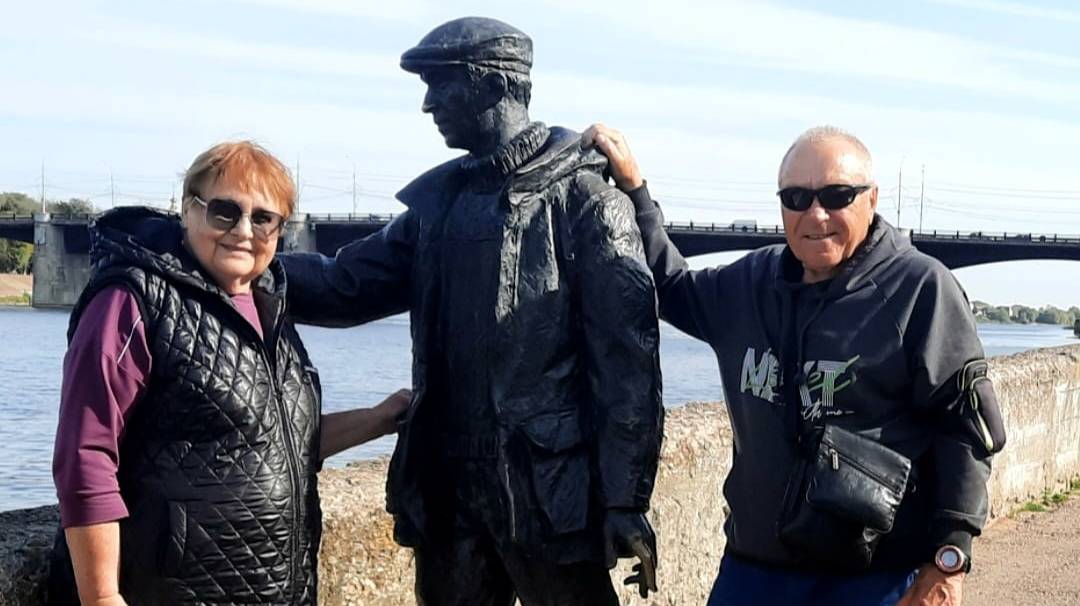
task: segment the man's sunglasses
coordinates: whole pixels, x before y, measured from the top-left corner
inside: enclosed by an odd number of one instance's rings
[[[204,200],[197,195],[193,195],[193,200],[206,208],[206,222],[213,229],[226,232],[231,231],[246,214],[238,203],[232,200],[215,198],[208,201]],[[283,215],[266,210],[256,209],[249,216],[253,233],[262,240],[268,240],[280,229],[284,221]]]
[[[790,187],[782,189],[777,193],[783,206],[790,210],[800,212],[805,211],[810,208],[816,197],[823,209],[832,210],[838,210],[849,206],[857,196],[874,187],[870,184],[864,185],[854,185],[832,184],[819,189],[813,189],[798,187]]]

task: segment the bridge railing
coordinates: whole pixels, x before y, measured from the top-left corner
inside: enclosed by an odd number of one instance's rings
[[[319,223],[347,223],[354,222],[377,223],[389,223],[396,215],[391,213],[383,214],[375,214],[371,213],[359,214],[335,214],[331,213],[323,214],[317,214],[309,213],[305,215],[307,221]]]
[[[669,222],[665,224],[665,230],[670,231],[718,232],[727,233],[741,233],[767,235],[783,234],[783,226],[762,226],[734,223],[692,222]]]
[[[55,222],[65,222],[88,223],[97,217],[101,213],[66,213],[64,214],[54,214],[50,215],[50,221]]]
[[[50,221],[69,221],[88,222],[97,217],[101,213],[65,213],[63,214],[50,214]],[[0,212],[0,221],[33,221],[36,214],[28,213]]]
[[[1080,244],[1080,236],[1072,235],[1025,233],[992,232],[954,230],[930,230],[912,232],[912,238],[920,239],[1002,242],[1028,244]]]
[[[2,212],[0,215],[0,221],[33,221],[34,215],[29,213]]]

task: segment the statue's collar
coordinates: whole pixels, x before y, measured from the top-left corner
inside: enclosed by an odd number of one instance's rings
[[[580,134],[561,127],[547,128],[540,124],[544,137],[537,150],[520,166],[512,170],[513,179],[508,186],[507,199],[511,205],[518,204],[527,192],[538,191],[550,183],[578,170],[589,169],[601,174],[607,164],[607,159],[595,149],[583,150],[580,145]],[[396,197],[406,206],[419,212],[426,212],[442,207],[450,197],[467,184],[474,184],[474,175],[462,168],[471,158],[465,156],[449,160],[421,174],[399,191]]]
[[[482,157],[476,157],[470,154],[461,159],[461,167],[472,182],[498,187],[512,174],[534,157],[548,140],[551,131],[541,122],[533,122],[521,132],[490,154]]]

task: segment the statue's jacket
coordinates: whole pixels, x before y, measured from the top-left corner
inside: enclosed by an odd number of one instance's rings
[[[547,558],[563,562],[601,557],[600,523],[607,507],[647,511],[655,476],[663,427],[655,292],[630,201],[602,178],[607,159],[594,151],[582,150],[576,132],[553,127],[545,145],[510,177],[499,201],[507,206],[495,309],[496,335],[488,369],[497,425],[498,465],[508,510],[510,541]],[[411,546],[423,542],[432,513],[440,506],[440,495],[424,491],[424,451],[436,443],[426,407],[438,405],[437,394],[430,394],[438,310],[439,266],[442,219],[466,179],[461,158],[436,166],[404,188],[397,197],[409,208],[379,232],[342,248],[331,258],[310,252],[279,255],[290,280],[290,314],[300,322],[331,326],[349,326],[409,310],[413,343],[413,396],[390,467],[387,488],[388,510],[396,516],[398,541]]]

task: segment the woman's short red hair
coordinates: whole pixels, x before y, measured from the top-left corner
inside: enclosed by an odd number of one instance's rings
[[[250,192],[259,192],[268,199],[276,202],[283,216],[289,217],[295,209],[296,187],[289,172],[284,164],[263,147],[249,140],[219,143],[200,154],[193,162],[185,174],[183,188],[183,200],[186,205],[196,195],[202,197],[204,188],[212,184],[222,183],[240,190]]]

